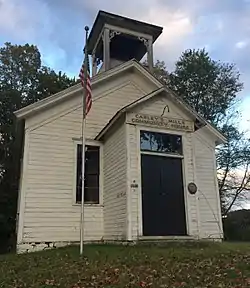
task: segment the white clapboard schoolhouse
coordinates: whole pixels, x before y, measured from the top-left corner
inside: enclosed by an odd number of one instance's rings
[[[85,133],[86,145],[85,160],[84,227],[84,241],[132,241],[166,239],[179,239],[183,240],[212,239],[223,239],[220,202],[216,172],[215,147],[226,141],[225,137],[152,75],[153,59],[153,44],[162,32],[163,28],[101,11],[97,15],[88,39],[88,51],[92,59],[92,107],[87,116]],[[17,248],[18,252],[37,250],[81,241],[80,240],[81,182],[81,145],[83,89],[80,83],[74,86],[24,108],[15,113],[18,120],[24,122],[24,136],[18,207],[18,223]],[[147,54],[148,66],[146,68],[138,62]],[[97,73],[97,67],[100,60],[103,64]]]

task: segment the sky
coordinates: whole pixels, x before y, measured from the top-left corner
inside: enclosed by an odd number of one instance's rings
[[[155,24],[163,27],[163,33],[154,45],[154,59],[165,60],[168,70],[172,70],[177,59],[185,49],[194,48],[206,48],[212,58],[226,62],[235,63],[241,74],[241,79],[244,83],[244,90],[240,93],[239,98],[242,102],[241,106],[242,114],[241,128],[245,130],[250,129],[250,58],[249,54],[250,44],[250,0],[125,0],[69,0],[0,0],[0,47],[6,42],[17,44],[29,43],[37,45],[42,55],[43,64],[47,65],[57,71],[61,70],[70,76],[77,76],[83,59],[82,51],[84,44],[84,27],[87,25],[91,27],[99,9]]]

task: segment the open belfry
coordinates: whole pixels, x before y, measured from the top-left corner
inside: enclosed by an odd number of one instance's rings
[[[81,225],[81,204],[83,204],[83,221],[84,241],[113,241],[170,240],[195,240],[206,239],[221,240],[223,236],[220,202],[216,171],[215,147],[227,141],[224,136],[184,102],[180,96],[174,93],[153,74],[154,44],[163,31],[161,27],[105,12],[99,11],[88,37],[87,45],[91,66],[91,93],[92,105],[86,116],[86,126],[84,132],[85,145],[84,153],[82,148],[83,91],[81,83],[67,89],[15,112],[17,119],[23,123],[23,155],[18,207],[18,239],[17,248],[19,253],[40,250],[48,246],[55,247],[79,242]],[[147,60],[147,67],[141,63],[142,59]],[[82,169],[85,158],[84,173]]]
[[[88,49],[93,61],[93,76],[95,76],[97,72],[97,63],[101,61],[103,64],[101,71],[106,71],[120,64],[133,59],[140,61],[147,52],[147,60],[151,73],[153,66],[153,44],[162,32],[162,28],[151,24],[145,23],[100,11],[93,25],[88,41]]]

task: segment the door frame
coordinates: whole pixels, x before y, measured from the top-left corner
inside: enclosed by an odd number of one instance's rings
[[[185,160],[186,150],[186,139],[185,135],[188,132],[167,130],[150,127],[146,127],[137,125],[136,128],[137,150],[138,160],[139,175],[138,176],[138,226],[139,237],[143,237],[143,220],[142,195],[141,162],[141,155],[152,155],[157,156],[177,158],[182,159],[183,186],[184,200],[185,213],[186,219],[186,227],[187,235],[190,235],[189,217],[188,208],[188,198],[186,178],[187,172],[187,164]],[[142,152],[140,149],[140,132],[142,131],[157,132],[167,134],[180,135],[182,138],[182,147],[183,155],[166,154],[154,152]],[[168,238],[177,238],[174,236],[165,236]],[[159,238],[158,236],[151,238]],[[183,238],[181,235],[177,237]]]

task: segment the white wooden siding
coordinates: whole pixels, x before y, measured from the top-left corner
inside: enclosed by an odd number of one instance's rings
[[[140,204],[141,194],[141,187],[140,178],[141,180],[140,173],[141,173],[139,165],[139,160],[140,154],[138,150],[139,140],[138,138],[137,127],[136,125],[127,124],[127,137],[129,137],[129,144],[130,156],[128,154],[130,167],[128,167],[130,182],[139,186],[134,188],[129,188],[128,192],[130,195],[130,203],[127,205],[131,205],[130,211],[131,215],[130,217],[131,225],[131,236],[132,240],[136,240],[140,236],[142,235],[141,227],[142,215]]]
[[[215,160],[214,145],[207,139],[209,138],[204,138],[203,128],[193,134],[194,142],[196,170],[196,176],[198,189],[199,209],[200,233],[200,238],[222,238],[223,233],[222,229],[221,216],[220,204],[218,188],[217,184]]]
[[[194,237],[198,237],[199,233],[198,212],[197,214],[198,209],[197,205],[198,205],[197,201],[196,196],[189,193],[187,189],[188,184],[192,182],[196,183],[195,174],[194,153],[192,145],[192,133],[184,133],[182,137],[183,139],[183,148],[184,158],[183,162],[184,168],[184,191],[186,198],[186,210],[187,226],[189,235]]]
[[[60,242],[79,241],[80,237],[80,206],[72,206],[71,198],[69,201],[61,203],[61,200],[57,199],[60,204],[54,205],[46,205],[49,203],[45,203],[41,205],[28,203],[30,204],[26,207],[26,211],[24,215],[25,222],[23,242],[50,242],[56,241]],[[94,240],[101,240],[103,235],[102,212],[103,208],[96,206],[85,206],[85,241]],[[55,203],[55,199],[51,199],[51,202]]]
[[[127,235],[127,176],[127,162],[126,139],[126,135],[125,124],[121,124],[111,135],[107,135],[107,139],[104,143],[104,196],[103,200],[104,206],[104,238],[108,240],[121,240],[126,239]]]
[[[25,202],[24,221],[23,242],[60,241],[79,241],[80,231],[80,206],[76,205],[74,207],[75,174],[74,174],[76,162],[75,145],[77,144],[71,139],[76,135],[70,130],[64,128],[71,124],[74,128],[74,121],[70,121],[69,116],[58,120],[52,125],[43,126],[29,133],[29,151],[27,172],[29,176],[26,181]],[[85,215],[85,240],[100,240],[103,236],[103,208],[100,204],[96,206],[86,206],[84,211]]]
[[[138,188],[131,188],[129,192],[131,195],[131,207],[132,229],[132,238],[135,239],[142,235],[142,218],[141,195],[141,182],[140,149],[139,129],[144,129],[149,130],[149,127],[128,124],[128,134],[130,146],[130,173],[131,183],[133,182],[138,184]],[[194,153],[192,145],[192,138],[191,133],[179,132],[176,133],[182,135],[183,141],[183,146],[184,158],[183,162],[184,178],[184,189],[186,209],[187,226],[189,235],[197,238],[199,233],[198,228],[198,224],[197,201],[196,196],[187,192],[187,186],[189,182],[195,182],[194,163]],[[164,116],[174,117],[174,118],[190,120],[191,119],[170,101],[166,100],[166,97],[158,96],[148,101],[134,109],[132,113],[141,113],[161,116],[165,106],[168,105],[170,111],[164,113]],[[168,133],[174,133],[174,131],[159,129],[152,127],[151,131],[156,131]]]
[[[141,113],[160,116],[164,113],[163,117],[172,117],[180,119],[190,120],[190,118],[184,113],[183,113],[181,109],[175,105],[172,101],[167,99],[166,97],[161,95],[157,95],[149,100],[144,102],[133,109],[134,114],[135,113]],[[167,105],[169,109],[169,113],[167,108],[164,112],[164,109]]]
[[[107,81],[101,85],[97,86],[92,92],[93,98],[93,105],[87,117],[87,127],[92,128],[91,126],[101,125],[105,126],[103,120],[112,116],[120,109],[124,106],[151,92],[157,88],[152,82],[148,81],[136,73],[126,73],[112,81]],[[69,99],[64,103],[59,104],[55,107],[52,107],[45,111],[27,119],[25,124],[27,128],[34,129],[52,122],[61,117],[71,114],[75,111],[75,113],[81,114],[82,110],[82,93],[74,93],[71,99]],[[104,119],[99,118],[103,116]]]
[[[75,169],[76,162],[75,147],[76,143],[72,139],[79,139],[81,135],[81,124],[82,116],[81,99],[82,95],[72,95],[72,99],[26,120],[26,129],[25,133],[28,140],[25,151],[27,164],[23,172],[23,176],[25,180],[21,191],[23,198],[20,219],[18,243],[46,241],[79,241],[80,210],[80,206],[74,205]],[[134,83],[139,76],[131,73],[112,82],[109,82],[93,91],[95,97],[92,108],[87,118],[86,131],[86,138],[93,139],[104,127],[119,109],[141,97],[151,91],[152,83],[147,84],[144,79],[139,79],[138,82],[144,84],[143,88]],[[85,240],[101,240],[104,235],[103,220],[103,205],[97,205],[95,206],[86,206],[85,211]],[[36,225],[32,219],[36,219]]]
[[[24,159],[20,203],[20,213],[18,233],[18,243],[33,242],[68,241],[79,241],[80,205],[74,205],[76,155],[75,150],[76,141],[81,135],[82,107],[82,94],[75,94],[67,101],[31,117],[26,120]],[[142,233],[140,166],[139,135],[137,126],[128,124],[117,127],[113,127],[109,133],[110,138],[106,138],[103,149],[104,180],[103,198],[100,205],[85,205],[85,240],[117,239],[137,239]],[[214,238],[219,232],[217,223],[214,218],[220,217],[218,190],[216,184],[213,140],[200,131],[193,134],[183,132],[185,188],[188,233],[193,236]],[[96,87],[93,91],[93,105],[87,118],[86,133],[86,138],[93,140],[115,114],[118,110],[159,87],[138,74],[130,72]],[[168,104],[170,112],[165,111],[164,116],[175,117],[190,120],[184,112],[169,100],[161,96],[157,96],[137,107],[132,111],[154,115],[162,115],[164,107]],[[196,195],[188,194],[186,187],[189,182],[196,182],[201,192]]]

